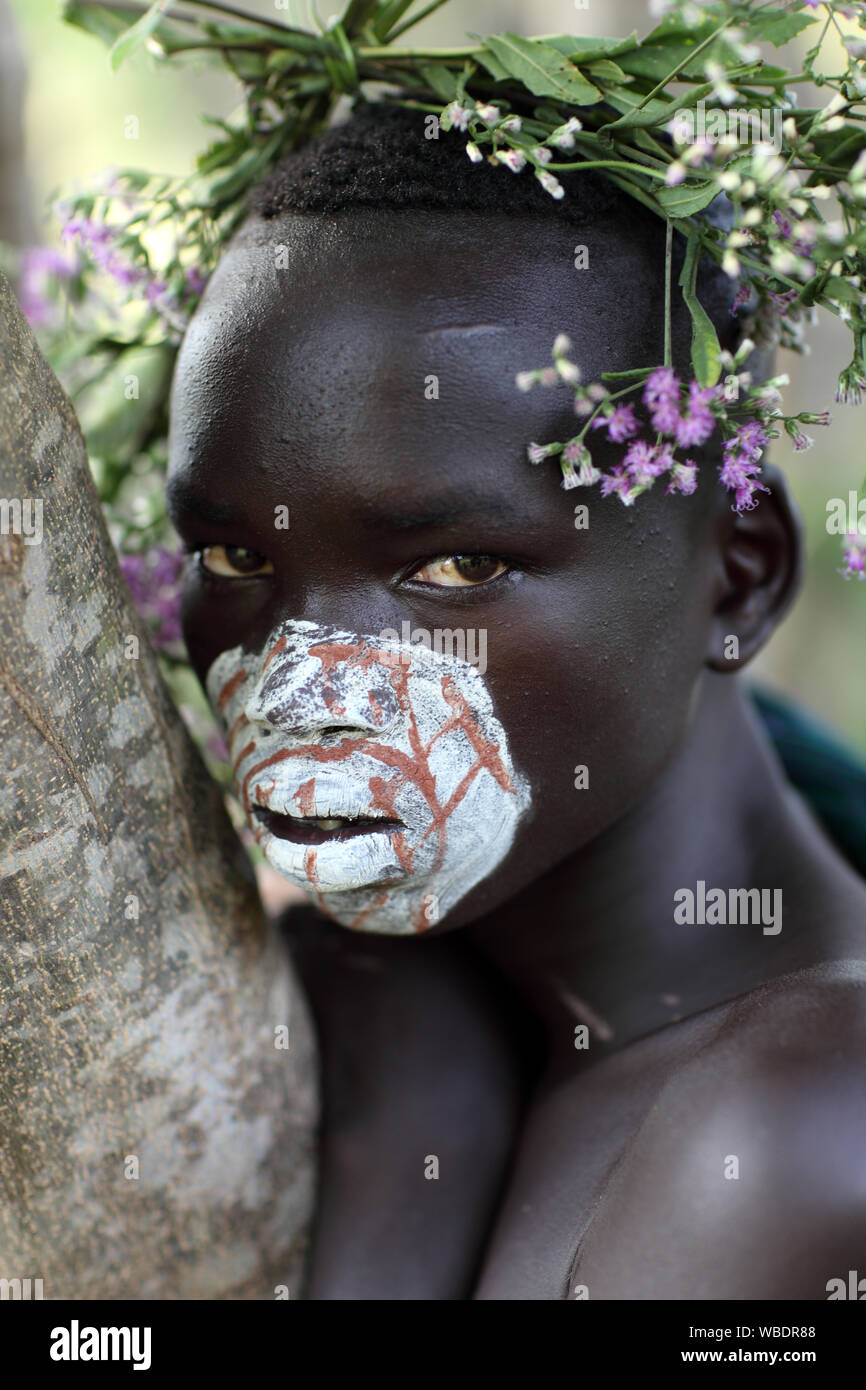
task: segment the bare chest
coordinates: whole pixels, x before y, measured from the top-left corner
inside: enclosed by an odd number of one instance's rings
[[[565,1300],[583,1296],[575,1268],[582,1240],[605,1200],[609,1180],[677,1064],[676,1057],[684,1040],[666,1036],[625,1055],[542,1088],[527,1113],[509,1185],[490,1238],[474,1295],[477,1300]]]

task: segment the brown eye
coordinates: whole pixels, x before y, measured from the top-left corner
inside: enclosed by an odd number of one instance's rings
[[[412,578],[443,587],[461,587],[476,586],[497,577],[506,571],[506,564],[495,557],[484,555],[455,555],[444,557],[440,557],[417,570]]]
[[[202,548],[200,555],[201,566],[210,574],[225,578],[260,577],[265,574],[273,573],[273,565],[257,552],[243,547],[216,545]]]

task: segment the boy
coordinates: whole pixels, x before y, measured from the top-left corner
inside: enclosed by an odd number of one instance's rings
[[[189,551],[182,623],[190,657],[227,732],[239,798],[270,863],[310,892],[312,907],[289,914],[285,926],[317,1016],[324,1070],[321,1197],[308,1294],[311,1298],[819,1298],[864,1257],[866,892],[788,784],[738,676],[784,615],[799,583],[799,535],[782,477],[767,469],[758,507],[738,516],[716,478],[717,440],[698,450],[699,486],[690,498],[649,491],[629,508],[591,488],[563,492],[552,469],[526,465],[526,444],[575,432],[568,393],[515,391],[515,373],[546,361],[553,336],[567,331],[585,379],[661,359],[663,227],[588,173],[568,177],[562,205],[504,170],[471,169],[456,135],[425,142],[418,114],[375,108],[314,140],[260,190],[251,214],[213,278],[183,345],[173,392],[169,509]],[[728,348],[737,343],[727,280],[705,272],[698,289]],[[418,633],[484,633],[485,661],[422,651]],[[689,332],[676,312],[674,367],[685,358]],[[590,272],[575,270],[575,241],[587,248]],[[602,467],[614,452],[599,439],[593,457]]]

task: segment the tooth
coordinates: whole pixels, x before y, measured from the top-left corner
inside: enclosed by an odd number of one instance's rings
[[[338,828],[344,823],[339,819],[316,819],[312,822],[316,827],[322,830],[327,831],[333,830]]]

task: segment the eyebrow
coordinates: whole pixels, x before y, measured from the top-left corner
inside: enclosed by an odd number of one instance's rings
[[[361,519],[361,525],[368,530],[389,530],[402,532],[443,527],[459,522],[480,522],[503,521],[507,523],[521,523],[527,520],[525,511],[508,503],[505,499],[478,492],[448,493],[429,500],[411,511],[394,509],[382,510]]]
[[[509,504],[506,499],[476,490],[458,493],[448,493],[429,500],[414,510],[380,510],[359,518],[359,524],[366,531],[401,533],[442,528],[458,523],[482,524],[500,521],[509,524],[525,524],[528,520],[525,510]],[[195,518],[206,523],[225,526],[237,523],[239,519],[235,512],[178,476],[166,484],[166,500],[170,511],[186,519]]]

